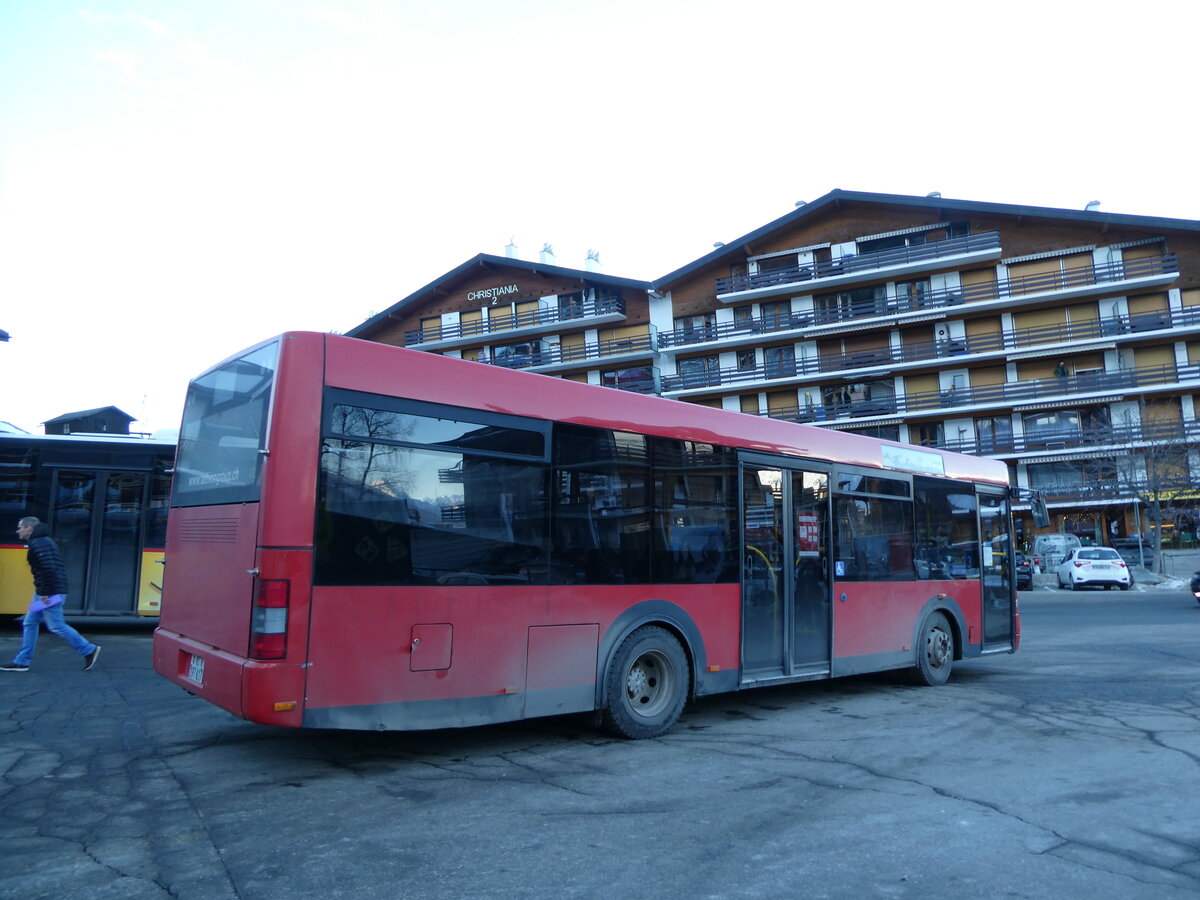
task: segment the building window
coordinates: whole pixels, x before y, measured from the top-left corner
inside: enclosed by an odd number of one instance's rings
[[[689,343],[713,340],[716,336],[716,322],[714,313],[709,313],[682,317],[674,318],[674,328],[676,339],[681,342]]]
[[[917,281],[899,282],[896,286],[896,304],[899,310],[917,309],[924,308],[931,292],[931,282],[927,279]]]
[[[497,365],[512,368],[521,368],[540,364],[542,360],[542,341],[529,341],[516,344],[498,346],[493,348],[493,362]]]
[[[683,387],[702,387],[720,384],[720,364],[718,355],[706,356],[680,360],[678,370]]]
[[[788,377],[796,374],[795,355],[795,349],[791,346],[768,348],[764,350],[764,359],[767,377]]]
[[[910,425],[909,430],[910,441],[915,444],[923,446],[940,447],[945,443],[944,430],[944,422],[922,423]]]
[[[757,368],[757,355],[755,350],[741,350],[737,352],[737,370],[742,371],[753,370]]]
[[[569,319],[582,317],[585,313],[583,291],[566,294],[562,294],[558,295],[558,314],[560,319]]]
[[[760,307],[763,330],[776,330],[791,327],[791,306],[790,301],[763,302]]]
[[[1009,416],[975,419],[975,426],[976,437],[979,453],[989,453],[1013,449],[1012,430],[1012,422]]]
[[[644,366],[617,370],[601,371],[601,382],[603,386],[640,393],[654,393],[656,389],[654,374],[655,370],[651,367]]]
[[[818,295],[813,299],[818,321],[838,320],[884,314],[885,310],[886,290],[883,285],[879,285]]]

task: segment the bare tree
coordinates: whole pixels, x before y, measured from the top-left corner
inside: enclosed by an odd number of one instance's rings
[[[1142,397],[1138,405],[1139,421],[1123,429],[1127,453],[1115,461],[1116,477],[1123,493],[1143,504],[1155,561],[1154,570],[1162,574],[1165,569],[1162,552],[1164,523],[1173,522],[1193,497],[1195,491],[1191,474],[1193,463],[1200,463],[1200,422],[1184,420],[1179,402],[1174,399],[1149,399]]]

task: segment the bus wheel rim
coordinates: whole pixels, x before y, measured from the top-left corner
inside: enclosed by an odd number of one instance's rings
[[[928,636],[926,652],[929,663],[933,668],[942,668],[949,659],[950,651],[950,641],[949,636],[942,628],[932,628]]]
[[[674,675],[670,662],[666,655],[656,650],[652,650],[640,655],[631,665],[626,675],[626,692],[630,707],[637,715],[649,718],[659,715],[668,703],[673,693]]]

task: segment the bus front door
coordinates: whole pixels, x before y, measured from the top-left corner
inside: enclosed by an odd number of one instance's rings
[[[829,529],[829,481],[827,473],[778,466],[746,463],[742,469],[742,629],[742,665],[744,682],[829,673],[831,632],[831,592],[828,563]]]

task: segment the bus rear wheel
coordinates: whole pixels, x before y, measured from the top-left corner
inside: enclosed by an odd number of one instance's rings
[[[690,674],[688,660],[678,640],[665,629],[655,626],[645,626],[633,632],[619,646],[608,669],[606,688],[606,702],[603,719],[606,728],[623,737],[634,739],[653,738],[665,733],[677,720],[687,699]]]
[[[917,651],[917,662],[914,672],[916,683],[934,686],[944,684],[949,680],[955,655],[955,641],[953,632],[944,614],[938,612],[929,615],[922,626]]]

